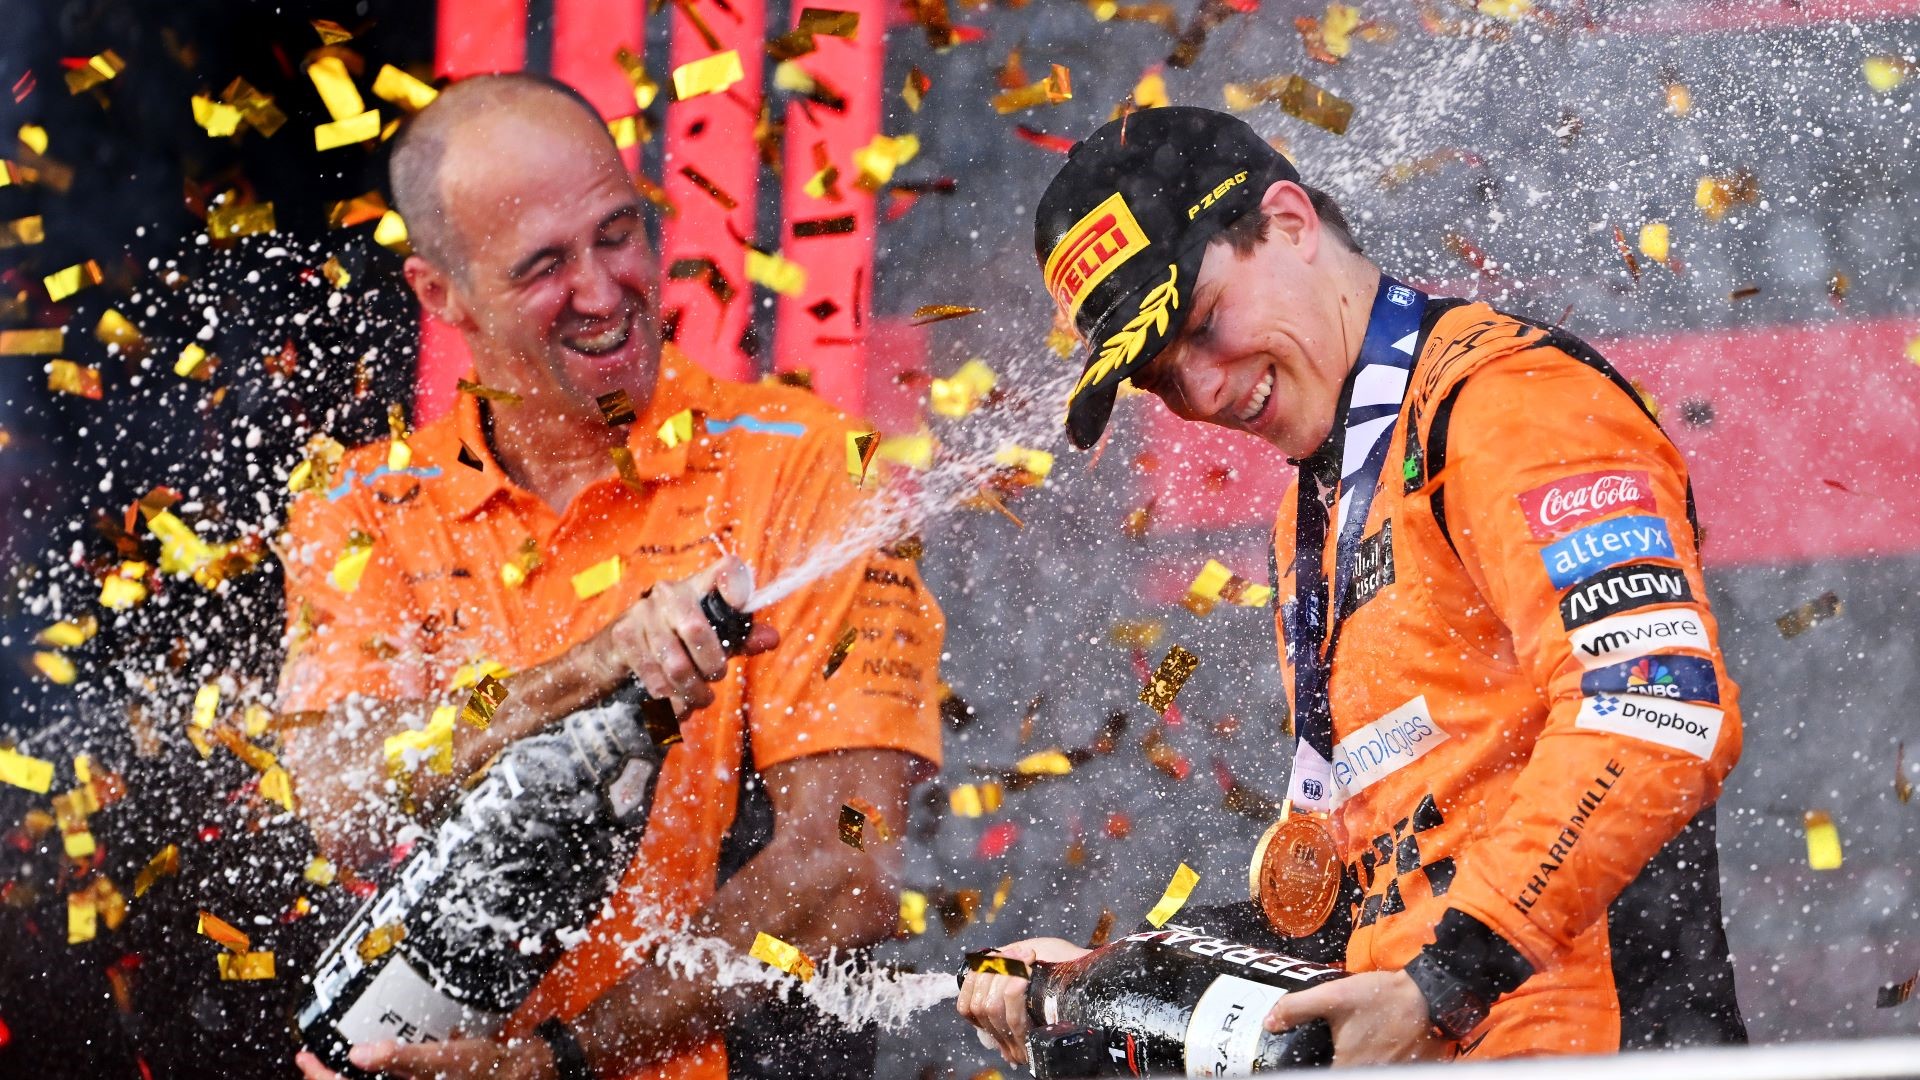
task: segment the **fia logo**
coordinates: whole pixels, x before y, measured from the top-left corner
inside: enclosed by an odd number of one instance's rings
[[[1414,303],[1416,294],[1408,287],[1398,284],[1388,287],[1387,296],[1388,301],[1400,307],[1410,307]]]
[[[1321,782],[1316,779],[1303,779],[1301,786],[1302,791],[1308,799],[1317,803],[1323,798],[1324,788]]]

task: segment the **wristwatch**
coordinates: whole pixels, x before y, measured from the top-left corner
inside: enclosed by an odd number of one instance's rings
[[[1491,1005],[1457,976],[1445,968],[1424,950],[1403,969],[1427,1000],[1429,1018],[1435,1030],[1447,1039],[1460,1043],[1487,1018]]]
[[[571,1029],[557,1016],[552,1016],[538,1024],[534,1030],[550,1047],[558,1080],[596,1080],[583,1050]]]

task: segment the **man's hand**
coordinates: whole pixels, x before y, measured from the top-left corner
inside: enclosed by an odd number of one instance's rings
[[[1407,1061],[1444,1060],[1454,1055],[1454,1043],[1437,1033],[1429,1018],[1427,1001],[1412,979],[1401,971],[1361,973],[1288,994],[1275,1003],[1264,1024],[1269,1032],[1283,1031],[1319,1018],[1327,1021],[1333,1035],[1336,1066],[1376,1065]]]
[[[997,1049],[1011,1065],[1026,1065],[1025,1041],[1030,1027],[1026,1004],[1029,980],[996,974],[970,972],[966,976],[958,998],[957,1009],[962,1018],[975,1026],[982,1045]],[[1000,955],[1030,963],[1036,961],[1061,963],[1077,959],[1091,951],[1062,939],[1037,938],[1014,943],[994,951]]]
[[[503,1042],[480,1039],[457,1039],[441,1043],[409,1044],[387,1041],[355,1046],[348,1055],[354,1065],[367,1071],[412,1080],[553,1080],[557,1075],[550,1049],[541,1039],[535,1038]],[[295,1060],[306,1080],[342,1080],[341,1075],[330,1070],[312,1052],[300,1051]]]
[[[715,698],[708,684],[724,677],[728,654],[698,605],[703,596],[717,588],[725,602],[740,610],[752,599],[752,576],[748,567],[736,557],[727,556],[687,580],[656,584],[646,595],[588,643],[612,682],[630,672],[637,676],[651,696],[670,700],[678,716],[711,703]],[[742,655],[764,652],[778,645],[779,634],[768,626],[757,623],[740,649]]]

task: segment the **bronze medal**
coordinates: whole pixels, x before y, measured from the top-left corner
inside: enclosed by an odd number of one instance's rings
[[[1313,814],[1294,812],[1271,825],[1258,843],[1250,868],[1250,892],[1275,930],[1289,937],[1304,938],[1321,929],[1330,915],[1339,892],[1342,874],[1333,839],[1325,824]]]

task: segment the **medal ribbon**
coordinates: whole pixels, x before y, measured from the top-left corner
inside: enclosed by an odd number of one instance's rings
[[[1355,606],[1352,583],[1361,537],[1408,387],[1427,296],[1382,274],[1361,349],[1342,393],[1332,441],[1301,465],[1297,488],[1294,569],[1296,586],[1294,602],[1285,617],[1288,650],[1294,663],[1295,758],[1289,782],[1288,799],[1307,810],[1330,811],[1335,803],[1332,777],[1333,729],[1329,692],[1332,663],[1342,626]],[[1323,565],[1332,502],[1337,549],[1331,590]],[[1331,466],[1340,463],[1336,486]],[[1337,500],[1328,500],[1322,491],[1337,493]]]

